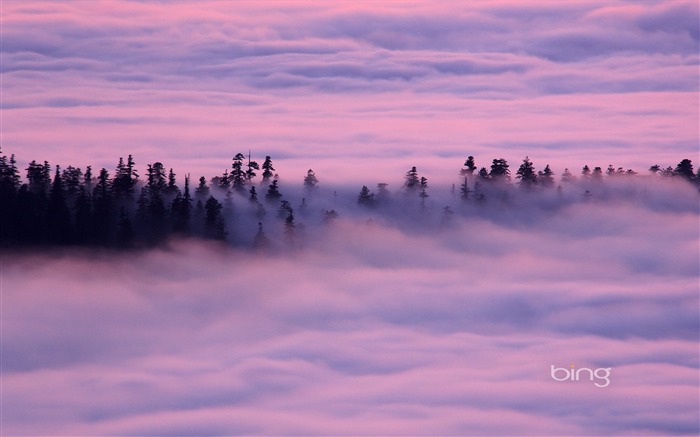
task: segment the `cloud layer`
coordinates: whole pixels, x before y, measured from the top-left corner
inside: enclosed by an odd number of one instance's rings
[[[115,152],[131,153],[146,162],[170,160],[172,167],[202,175],[219,174],[235,153],[249,149],[287,161],[288,167],[301,174],[312,164],[318,172],[345,180],[422,162],[436,166],[470,155],[491,159],[494,149],[511,160],[527,156],[559,166],[581,165],[590,158],[640,170],[656,163],[668,165],[687,156],[698,156],[698,3],[682,2],[537,3],[394,4],[249,3],[201,2],[165,6],[157,3],[81,4],[46,2],[4,2],[2,54],[4,146],[30,159],[112,168]]]
[[[341,217],[329,226],[308,221],[306,247],[299,252],[255,255],[196,242],[174,242],[169,248],[127,254],[93,253],[4,255],[2,271],[3,432],[14,435],[220,435],[224,434],[301,435],[695,435],[698,431],[698,276],[699,247],[697,193],[688,183],[648,183],[632,178],[633,183],[609,184],[587,203],[565,193],[553,201],[545,195],[490,202],[479,210],[456,208],[450,225],[439,225],[438,218],[406,219],[406,200],[399,209],[360,215],[340,206]],[[550,365],[566,368],[573,364],[578,368],[612,368],[609,387],[599,389],[589,380],[557,382],[550,378]]]

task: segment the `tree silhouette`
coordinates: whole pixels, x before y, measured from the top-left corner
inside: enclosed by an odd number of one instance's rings
[[[308,169],[307,174],[304,179],[304,187],[308,190],[312,190],[316,188],[318,183],[318,180],[313,171],[314,170]]]
[[[491,171],[489,172],[489,176],[492,180],[502,182],[508,182],[510,179],[510,173],[509,166],[506,160],[502,158],[492,160]]]
[[[251,184],[252,179],[256,177],[256,173],[255,171],[260,169],[260,167],[256,161],[251,161],[251,156],[249,151],[247,166],[247,168],[245,174],[246,181]]]
[[[692,161],[689,159],[683,159],[676,167],[674,171],[674,175],[680,176],[690,181],[694,180],[695,176],[693,169]]]
[[[234,227],[244,229],[254,216],[260,224],[252,246],[257,247],[269,238],[262,232],[262,224],[267,211],[259,201],[258,186],[251,184],[257,168],[248,155],[248,163],[244,166],[245,158],[239,153],[234,161],[240,161],[243,180],[236,179],[238,168],[234,165],[231,173],[212,179],[212,184],[220,185],[222,180],[244,184],[252,207],[234,209],[234,197],[231,190],[227,190],[223,206],[212,194],[205,177],[201,176],[192,200],[189,174],[184,179],[184,189],[178,186],[174,170],[170,169],[167,175],[162,163],[148,164],[144,181],[139,181],[132,155],[125,160],[120,157],[113,177],[102,167],[97,178],[93,177],[91,166],[87,166],[84,173],[77,167],[50,166],[47,161],[30,161],[23,179],[18,170],[14,155],[9,157],[0,153],[0,248],[50,245],[59,246],[76,245],[121,248],[143,248],[162,243],[172,236],[190,236],[227,240],[226,225],[223,213],[232,220],[243,219]],[[460,188],[460,197],[465,200],[474,199],[476,204],[486,203],[486,196],[507,199],[517,193],[511,185],[485,185],[484,181],[508,181],[509,166],[503,158],[493,160],[490,172],[482,167],[474,180],[469,180],[477,169],[470,156],[461,172],[464,180]],[[298,198],[283,199],[269,155],[263,165],[263,180],[272,179],[266,188],[265,198],[273,205],[278,205],[277,216],[284,221],[283,238],[293,247],[297,247],[296,239],[302,236],[303,224],[294,222],[298,215],[313,218],[304,196],[296,212],[291,206]],[[387,214],[387,219],[404,205],[391,207],[386,183],[379,183],[376,196],[364,184],[356,198],[357,207],[378,206],[377,215]],[[548,165],[538,173],[527,156],[516,173],[522,187],[537,185],[548,187],[555,185],[554,174]],[[675,167],[650,166],[650,172],[666,177],[673,176],[696,183],[700,180],[695,173],[690,159],[684,159]],[[405,174],[404,187],[406,193],[418,193],[421,209],[425,209],[428,196],[428,178],[419,176],[415,166]],[[611,176],[634,178],[637,172],[609,165],[606,173]],[[602,167],[595,167],[593,173],[587,165],[581,170],[584,177],[592,176],[599,184],[605,184]],[[591,191],[606,193],[590,183],[581,184],[579,192],[590,189],[583,193],[582,202],[592,198]],[[320,208],[321,221],[332,222],[338,215],[337,210]],[[440,222],[446,224],[455,213],[449,206],[441,208]],[[313,171],[309,170],[304,180],[304,188],[309,189],[318,183]],[[327,200],[345,208],[349,206],[333,191],[333,197]],[[561,177],[561,183],[571,183],[575,178],[566,168]],[[459,213],[465,213],[472,208],[463,208]],[[565,188],[578,188],[575,183]],[[421,215],[424,220],[432,215]],[[562,195],[562,185],[557,190]]]
[[[282,196],[278,189],[278,182],[277,180],[273,180],[271,184],[269,185],[268,190],[266,194],[266,200],[271,201],[275,201],[281,197],[283,197]]]
[[[51,188],[48,207],[47,216],[48,234],[49,242],[56,244],[70,244],[73,240],[70,212],[66,204],[64,189],[60,168],[57,164],[53,182]]]
[[[425,199],[429,196],[426,191],[428,187],[427,178],[423,177],[421,177],[420,182],[420,186],[421,190],[419,194],[419,196],[421,200],[421,207],[425,208]]]
[[[190,230],[190,221],[192,210],[192,199],[190,194],[189,181],[189,174],[185,179],[184,193],[178,192],[171,205],[171,214],[173,222],[173,230],[175,233],[187,235]]]
[[[465,176],[464,181],[461,185],[460,192],[460,197],[464,200],[468,200],[472,191],[469,187],[468,182],[468,178],[469,177]]]
[[[465,176],[472,176],[475,171],[477,168],[475,165],[474,157],[473,156],[469,156],[465,162],[464,164],[465,168],[460,170],[460,175]]]
[[[420,180],[418,176],[417,168],[414,165],[406,174],[405,179],[404,186],[407,192],[413,192],[417,190],[420,185]]]
[[[243,161],[245,158],[242,153],[237,153],[233,159],[232,169],[230,177],[231,177],[231,184],[233,188],[239,192],[245,192],[246,176],[245,172],[243,169]]]
[[[520,180],[520,186],[526,188],[530,188],[537,183],[537,175],[534,169],[534,166],[528,157],[526,156],[516,173],[516,178]]]
[[[263,171],[262,175],[263,179],[263,183],[266,183],[273,177],[275,169],[274,169],[271,158],[270,156],[266,156],[265,160],[262,166]]]
[[[210,190],[206,183],[206,179],[203,175],[199,180],[199,184],[195,190],[195,199],[199,201],[204,201],[208,198],[210,194]]]
[[[223,208],[220,202],[216,200],[213,196],[210,196],[204,207],[205,211],[205,237],[211,239],[224,241],[226,239],[225,222],[221,212]]]
[[[374,194],[370,193],[370,191],[367,186],[363,185],[363,186],[359,194],[357,199],[358,203],[364,206],[373,206],[374,200]]]
[[[552,187],[554,184],[554,172],[550,169],[549,165],[546,165],[544,170],[538,172],[538,180],[540,184],[544,187]]]
[[[263,226],[262,222],[258,222],[258,230],[254,238],[253,245],[254,248],[259,251],[266,251],[269,247],[270,243],[263,230]]]
[[[111,241],[111,234],[113,210],[113,201],[111,189],[111,179],[107,170],[102,168],[97,179],[96,185],[93,191],[93,220],[94,226],[93,233],[94,241],[100,245],[108,245]]]

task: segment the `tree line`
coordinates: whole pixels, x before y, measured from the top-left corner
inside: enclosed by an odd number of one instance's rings
[[[290,201],[283,196],[271,157],[267,155],[262,165],[240,153],[234,156],[230,169],[208,180],[202,175],[194,186],[188,174],[181,189],[172,167],[168,169],[160,162],[147,164],[145,174],[139,175],[133,157],[120,158],[112,174],[105,167],[94,173],[90,165],[85,168],[52,166],[47,162],[30,161],[23,179],[14,155],[8,156],[0,153],[0,247],[73,246],[123,248],[153,247],[172,237],[190,237],[226,241],[231,223],[226,223],[225,208],[232,208],[235,199],[246,198],[247,208],[258,222],[257,232],[250,239],[255,247],[265,247],[269,242],[263,229],[263,220],[269,208],[276,209],[286,241],[293,241],[296,233],[295,211]],[[464,202],[485,203],[491,187],[511,185],[511,169],[504,158],[494,159],[489,168],[478,168],[473,157],[469,156],[459,171],[459,191],[454,183],[451,192]],[[549,165],[538,172],[527,156],[515,172],[518,187],[530,191],[553,189],[576,179],[598,181],[606,177],[634,177],[638,172],[610,166],[604,171],[601,167],[583,167],[577,176],[566,168],[557,181]],[[430,197],[427,177],[420,176],[415,166],[405,174],[401,190],[405,196],[416,198],[421,208],[426,208],[426,199]],[[690,159],[684,159],[675,167],[650,166],[649,172],[660,177],[682,178],[696,184],[700,181],[700,171],[696,174]],[[376,193],[363,185],[355,201],[362,208],[376,208],[390,196],[386,183],[378,183]],[[303,187],[310,194],[317,188],[319,180],[311,168],[303,178]],[[324,210],[325,219],[331,221],[339,215],[335,210]],[[298,208],[306,208],[305,197]],[[448,205],[443,212],[450,213]]]

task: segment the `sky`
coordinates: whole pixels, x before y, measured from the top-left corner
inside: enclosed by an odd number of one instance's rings
[[[647,175],[649,165],[674,166],[685,157],[699,167],[699,14],[697,1],[515,2],[309,2],[1,1],[0,142],[3,154],[16,154],[20,169],[32,160],[114,171],[119,157],[133,154],[142,177],[147,164],[159,161],[179,175],[212,177],[230,169],[233,155],[250,150],[259,163],[270,154],[281,179],[281,192],[296,210],[297,232],[294,248],[283,245],[283,222],[270,205],[263,223],[273,245],[268,253],[250,250],[259,219],[247,201],[234,194],[224,208],[230,245],[175,239],[162,247],[125,253],[81,249],[0,252],[0,435],[465,435],[500,436],[696,435],[700,432],[699,319],[700,242],[698,189],[685,180]],[[641,174],[561,183],[563,190],[485,184],[486,203],[463,202],[448,190],[469,154],[484,168],[495,158],[507,158],[512,170],[528,155],[538,171],[549,163],[558,178],[567,166],[577,175],[583,165],[634,169]],[[404,173],[413,165],[430,181],[425,207],[401,190]],[[609,370],[609,386],[595,386],[603,380],[555,381],[551,368]],[[374,209],[364,209],[355,202],[362,183],[376,193],[377,182],[389,182],[389,198]],[[303,191],[301,181],[311,167],[320,181],[317,191]],[[339,214],[335,221],[325,220],[331,208]]]
[[[224,173],[236,153],[250,151],[259,162],[268,154],[283,168],[280,176],[299,180],[310,167],[327,183],[364,181],[382,174],[401,176],[414,164],[431,180],[450,180],[469,154],[483,167],[499,156],[518,163],[527,154],[540,168],[549,163],[559,175],[565,167],[614,165],[645,172],[651,164],[674,165],[686,157],[698,162],[699,133],[698,68],[699,50],[698,5],[695,1],[645,2],[267,2],[156,2],[76,1],[60,2],[2,1],[2,145],[5,154],[15,153],[23,166],[33,159],[62,165],[114,169],[119,156],[133,154],[140,169],[159,160],[180,175],[212,176]]]

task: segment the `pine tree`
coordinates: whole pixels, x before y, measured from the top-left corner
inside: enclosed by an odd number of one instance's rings
[[[530,188],[537,183],[537,175],[534,169],[534,166],[527,156],[526,156],[519,168],[516,174],[516,178],[520,180],[520,186],[526,188]]]
[[[258,198],[255,186],[251,186],[250,190],[249,191],[249,199],[251,203],[256,204],[258,203]]]
[[[169,197],[177,196],[180,192],[180,191],[176,183],[176,175],[171,167],[168,175],[168,181],[167,185],[164,190],[164,194]]]
[[[591,176],[591,171],[588,165],[584,165],[584,166],[582,169],[582,173],[581,173],[584,178],[587,178]]]
[[[465,176],[463,184],[461,185],[460,192],[460,197],[464,200],[468,200],[470,197],[470,193],[473,191],[469,189],[468,181],[468,177],[466,176]]]
[[[271,158],[270,156],[266,156],[265,160],[262,166],[263,171],[264,170],[262,175],[263,179],[263,183],[268,183],[269,179],[273,177],[274,173],[273,173],[275,169],[274,169]]]
[[[273,180],[271,184],[269,185],[268,190],[266,194],[266,200],[271,201],[275,201],[281,197],[283,197],[282,196],[278,189],[278,182],[277,180]]]
[[[80,168],[76,168],[72,166],[68,166],[64,171],[63,169],[62,177],[65,188],[66,194],[70,199],[74,199],[76,195],[77,195],[81,185],[83,176],[82,172]]]
[[[28,188],[32,193],[37,194],[46,195],[48,192],[51,184],[50,173],[50,166],[47,171],[48,162],[45,161],[43,165],[37,163],[34,160],[30,162],[27,172]]]
[[[16,222],[22,218],[19,216],[16,202],[20,185],[20,177],[16,165],[15,159],[13,154],[8,160],[7,156],[0,155],[0,248],[7,245],[13,240],[17,238],[16,231]]]
[[[70,212],[66,204],[64,188],[60,168],[57,164],[54,179],[52,185],[50,194],[47,214],[48,236],[50,242],[57,244],[69,244],[73,239]]]
[[[269,240],[264,233],[263,228],[262,222],[258,222],[258,229],[257,233],[254,238],[253,245],[254,248],[259,251],[266,251],[269,247]]]
[[[231,177],[228,171],[228,169],[226,169],[221,177],[216,177],[212,178],[212,185],[220,187],[223,190],[228,191],[231,185]]]
[[[203,175],[199,180],[199,184],[197,188],[195,190],[195,199],[199,201],[207,199],[210,193],[210,190],[206,183],[206,179]]]
[[[129,248],[133,246],[135,237],[135,232],[130,218],[124,206],[120,208],[117,232],[117,246],[123,248]]]
[[[293,209],[290,202],[286,200],[282,200],[277,212],[278,217],[283,219],[289,216],[289,214],[293,212]]]
[[[413,192],[417,190],[420,185],[420,181],[418,175],[417,169],[414,165],[406,174],[405,179],[404,186],[407,192]]]
[[[93,193],[94,205],[93,221],[94,219],[94,234],[95,242],[100,245],[108,245],[111,241],[112,228],[113,202],[111,188],[111,180],[108,172],[105,168],[101,168]]]
[[[245,189],[245,185],[246,181],[245,172],[243,169],[243,161],[245,158],[242,153],[237,153],[233,159],[232,169],[230,177],[231,177],[231,183],[233,188],[242,193]]]
[[[373,206],[374,202],[374,194],[369,192],[370,191],[367,186],[363,186],[358,196],[358,202],[360,205],[367,206]]]
[[[166,189],[167,185],[166,180],[165,169],[162,163],[157,162],[152,165],[148,163],[147,170],[147,185],[151,193],[156,193],[160,194]]]
[[[672,174],[679,176],[691,181],[695,179],[695,174],[693,168],[692,161],[689,159],[683,159],[676,167]]]
[[[178,193],[172,203],[171,208],[171,215],[173,219],[173,231],[177,233],[188,234],[190,230],[190,220],[192,209],[192,200],[189,187],[189,174],[185,179],[184,194]]]
[[[93,223],[92,205],[91,198],[87,188],[83,183],[79,188],[74,204],[75,230],[75,236],[77,244],[88,244],[92,242],[93,238],[93,231],[92,227]]]
[[[465,176],[472,176],[475,171],[477,168],[475,165],[474,157],[473,156],[469,156],[465,162],[464,164],[465,168],[461,170],[460,171],[460,175]]]
[[[312,190],[316,188],[318,183],[318,180],[313,171],[314,170],[308,169],[307,174],[304,179],[304,187],[308,190]]]
[[[295,247],[296,233],[296,227],[294,222],[295,218],[294,217],[293,211],[290,211],[288,215],[285,220],[284,227],[284,237],[287,244],[291,247]]]
[[[574,175],[570,172],[568,168],[565,168],[564,172],[562,174],[561,181],[565,183],[571,182],[575,180],[575,179]]]
[[[247,166],[247,171],[246,169],[245,176],[246,180],[249,184],[253,181],[251,180],[256,177],[256,173],[255,171],[261,169],[256,161],[251,161],[251,156],[249,151]]]
[[[509,166],[506,160],[502,158],[498,159],[495,159],[492,161],[491,170],[489,173],[489,177],[493,180],[498,181],[508,182],[510,179],[510,173]]]
[[[421,199],[421,207],[425,208],[425,199],[429,196],[426,191],[428,187],[427,180],[427,178],[423,177],[421,177],[420,182],[420,186],[421,190],[419,194],[419,196]]]
[[[216,200],[213,196],[210,196],[204,207],[205,211],[205,237],[216,240],[225,240],[226,238],[225,223],[221,211],[223,207],[220,202]]]
[[[538,179],[543,187],[552,187],[554,184],[554,172],[550,169],[549,165],[546,165],[544,170],[538,172]]]
[[[93,191],[94,185],[94,181],[92,173],[92,167],[88,165],[86,168],[86,171],[84,175],[84,180],[83,184],[85,188],[86,192],[88,196],[89,197]]]

